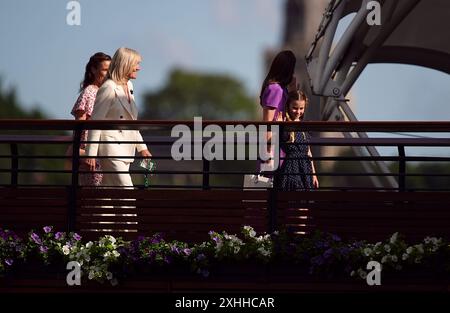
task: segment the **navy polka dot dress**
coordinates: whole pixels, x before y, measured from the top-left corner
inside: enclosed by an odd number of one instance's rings
[[[295,138],[294,143],[287,143],[287,138],[289,138],[289,133],[284,134],[282,142],[280,147],[286,152],[286,158],[279,170],[278,181],[278,185],[281,190],[288,191],[307,191],[313,188],[312,176],[307,174],[312,174],[312,165],[311,161],[308,157],[308,136],[303,132],[295,132]]]

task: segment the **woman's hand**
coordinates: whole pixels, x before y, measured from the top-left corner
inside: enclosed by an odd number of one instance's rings
[[[317,188],[315,189],[319,188],[319,183],[318,179],[316,175],[313,175],[313,181],[312,181],[314,188]]]
[[[88,158],[84,160],[86,161],[85,162],[88,167],[89,170],[91,171],[95,171],[96,163],[95,158]]]
[[[146,149],[139,152],[139,153],[142,157],[147,158],[151,158],[152,156],[153,155],[149,152],[150,151]]]

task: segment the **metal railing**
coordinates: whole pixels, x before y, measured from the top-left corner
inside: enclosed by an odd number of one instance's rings
[[[154,172],[154,176],[163,175],[196,175],[202,177],[201,184],[172,185],[168,184],[153,185],[149,188],[200,188],[204,189],[217,188],[225,188],[238,189],[243,186],[219,186],[211,184],[211,177],[219,175],[234,175],[257,174],[256,162],[242,170],[214,170],[211,164],[217,161],[209,161],[203,154],[200,159],[174,162],[168,150],[178,138],[171,138],[169,131],[174,125],[184,125],[193,128],[193,121],[67,121],[57,120],[50,121],[24,120],[1,120],[0,130],[18,131],[22,134],[0,134],[0,145],[9,145],[9,153],[0,155],[1,160],[10,160],[10,168],[0,168],[0,172],[10,174],[10,186],[20,186],[19,174],[24,173],[71,174],[70,186],[78,186],[78,174],[86,172],[79,170],[80,160],[85,157],[79,155],[81,132],[85,129],[135,129],[166,132],[166,136],[144,135],[145,140],[151,151],[157,145],[163,153],[154,153],[153,159],[157,162],[163,159],[178,165],[190,162],[201,163],[201,167],[193,170],[191,166],[176,171],[171,165],[166,169],[160,167]],[[316,151],[312,159],[319,165],[317,175],[322,178],[331,177],[394,177],[398,183],[398,188],[380,187],[366,187],[370,189],[388,190],[396,189],[400,191],[413,190],[406,185],[407,177],[449,177],[450,173],[407,173],[408,162],[437,162],[449,165],[450,159],[444,152],[437,156],[423,155],[407,156],[405,148],[411,147],[446,148],[450,147],[450,123],[446,122],[314,122],[292,123],[268,123],[248,121],[203,121],[203,127],[213,124],[223,128],[227,125],[279,125],[281,134],[284,130],[299,130],[318,133],[329,133],[344,132],[348,134],[364,131],[365,132],[390,133],[394,132],[427,133],[427,137],[403,138],[395,137],[383,138],[365,138],[313,137],[309,140],[309,145]],[[29,146],[48,145],[59,146],[62,152],[69,144],[73,144],[72,170],[49,168],[25,168],[20,165],[24,159],[28,164],[32,160],[57,160],[68,159],[65,154],[34,154],[20,153],[19,146]],[[366,146],[387,147],[395,147],[399,154],[375,157],[369,156],[342,155],[342,148],[368,147]],[[372,172],[361,171],[336,172],[323,164],[329,162],[355,162],[371,164]],[[390,162],[397,165],[390,174],[377,170],[375,162]],[[74,135],[35,135],[36,131],[72,131]],[[325,185],[320,189],[358,189],[358,186]],[[243,145],[247,148],[258,143],[254,140],[246,138],[246,142],[234,143],[235,146]],[[144,174],[143,170],[131,169],[130,174]],[[203,145],[211,139],[202,138],[201,142],[191,142]],[[323,151],[335,146],[334,155]],[[433,136],[436,132],[445,137]],[[138,156],[122,156],[139,159]],[[320,147],[322,151],[318,151],[313,147]],[[442,186],[443,191],[450,186]],[[98,141],[99,144],[108,142]],[[26,184],[31,186],[33,181]]]
[[[79,174],[87,173],[79,169],[80,162],[84,157],[79,155],[82,131],[93,129],[139,129],[144,135],[144,139],[153,154],[153,158],[158,164],[165,162],[165,166],[157,166],[150,189],[196,189],[205,190],[220,189],[243,190],[242,179],[245,174],[257,174],[257,161],[240,160],[241,164],[239,168],[215,166],[215,160],[210,160],[203,154],[195,160],[174,161],[170,153],[171,147],[179,138],[170,137],[170,130],[177,125],[184,125],[193,130],[195,124],[191,121],[92,121],[40,120],[1,120],[0,125],[0,145],[3,149],[0,155],[0,175],[10,175],[8,183],[4,178],[1,185],[5,187],[42,186],[43,182],[30,178],[25,184],[19,176],[41,174],[66,176],[65,183],[55,184],[69,189],[68,228],[74,230],[77,210],[76,205],[79,188]],[[321,136],[312,136],[308,143],[314,151],[312,160],[316,163],[317,172],[321,185],[318,191],[389,191],[400,192],[439,191],[450,192],[450,185],[443,184],[437,187],[421,189],[408,186],[408,178],[414,177],[448,179],[450,173],[443,171],[435,173],[409,173],[407,165],[412,162],[435,163],[446,164],[450,169],[450,153],[446,152],[435,155],[408,155],[406,149],[412,147],[440,148],[445,150],[450,147],[450,122],[317,122],[287,123],[277,122],[271,123],[247,121],[203,121],[201,131],[209,125],[216,125],[225,130],[227,126],[248,126],[279,125],[280,133],[297,130],[308,132]],[[342,150],[325,151],[331,147],[355,148],[368,146],[387,147],[395,147],[398,155],[387,155],[379,157],[344,154]],[[273,187],[268,194],[269,232],[277,228],[277,206],[279,190]],[[363,179],[369,181],[368,177],[378,177],[382,179],[387,176],[393,177],[398,183],[397,187],[366,185],[360,183]],[[183,175],[202,178],[182,184],[172,183],[158,183],[158,177],[163,175],[171,177]],[[352,134],[360,131],[387,134],[392,137],[349,138]],[[244,141],[231,143],[233,146],[244,145],[246,149],[258,144],[257,140],[245,137]],[[392,173],[387,173],[377,169],[377,162],[391,162]],[[48,154],[46,150],[37,152],[30,147],[59,147],[59,153]],[[414,137],[404,138],[391,136],[394,132],[428,134]],[[57,161],[68,160],[73,164],[71,170],[57,168]],[[40,160],[53,161],[44,168],[33,166],[23,166]],[[202,137],[200,141],[190,140],[185,141],[203,146],[211,139]],[[73,154],[69,158],[64,152],[69,144],[73,144]],[[234,177],[235,184],[226,184],[227,179],[217,179],[217,177]],[[132,168],[129,173],[143,175],[145,170]],[[345,183],[337,183],[333,181],[343,177],[347,179]],[[365,168],[357,165],[362,163],[370,164]],[[339,133],[345,133],[346,137],[338,137]],[[324,165],[332,161],[334,167]],[[138,188],[144,188],[142,184],[134,184]],[[327,133],[332,133],[332,137],[322,136]],[[9,166],[5,166],[5,160],[9,160]],[[199,169],[193,169],[192,161]],[[333,183],[326,183],[326,177]],[[134,156],[122,156],[138,159]],[[339,167],[347,170],[338,171]],[[227,165],[239,163],[235,161]],[[350,162],[351,166],[343,166]],[[367,168],[373,169],[367,173]],[[99,141],[99,143],[112,143]],[[132,143],[123,141],[119,143]]]

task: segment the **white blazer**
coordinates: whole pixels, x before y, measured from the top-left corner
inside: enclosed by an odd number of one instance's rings
[[[111,141],[112,143],[105,144],[91,143],[87,144],[86,149],[86,155],[91,157],[102,156],[109,156],[127,163],[134,162],[133,158],[127,159],[118,157],[121,156],[130,156],[134,157],[136,149],[139,152],[148,148],[143,142],[143,138],[138,130],[97,130],[93,129],[88,131],[88,141]],[[91,117],[92,120],[136,120],[138,113],[133,94],[131,96],[131,103],[128,103],[128,99],[123,88],[110,79],[109,79],[99,88]],[[133,144],[115,143],[114,141],[137,141]],[[132,83],[128,80],[128,87],[130,91],[134,89]]]

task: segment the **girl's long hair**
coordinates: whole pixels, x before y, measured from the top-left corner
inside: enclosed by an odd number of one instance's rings
[[[290,115],[290,110],[289,110],[291,102],[300,100],[305,102],[305,111],[309,103],[309,100],[306,95],[303,91],[294,91],[289,93],[288,99],[286,102],[286,106],[285,110],[286,114],[286,121],[294,121],[292,117]],[[293,143],[295,140],[295,131],[291,131],[289,134],[289,137],[287,141],[289,143]],[[304,116],[305,115],[300,119],[303,120]]]

